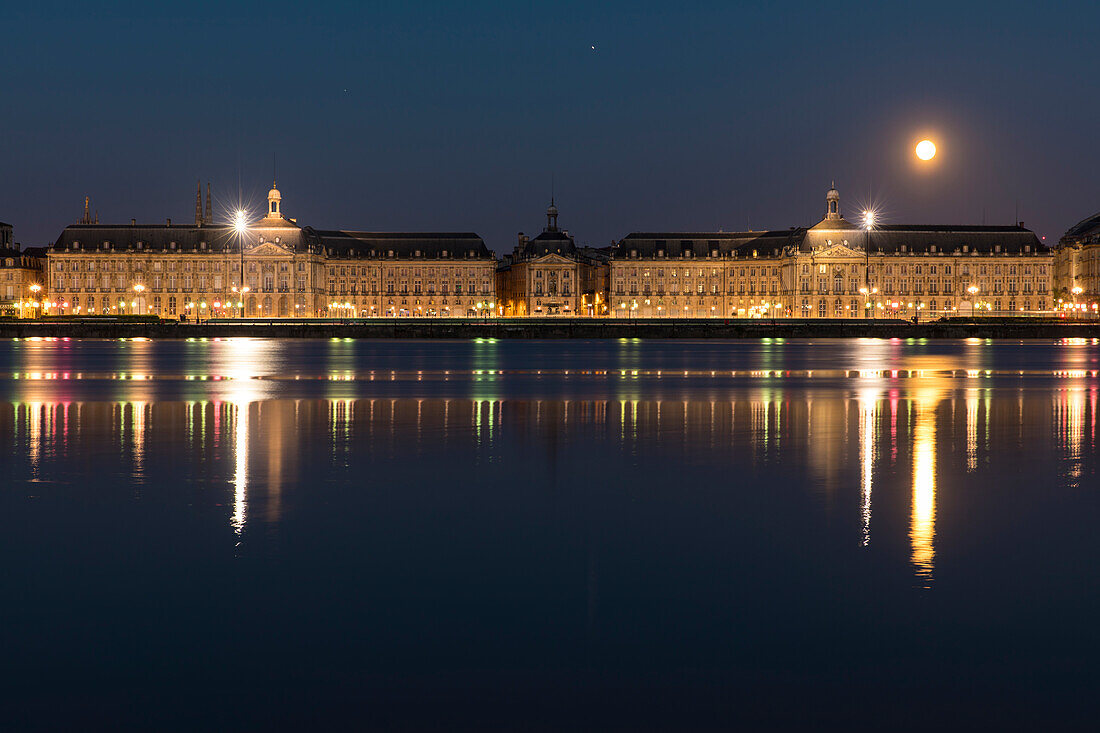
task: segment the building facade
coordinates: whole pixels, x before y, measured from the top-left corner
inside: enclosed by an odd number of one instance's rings
[[[21,249],[13,237],[13,229],[11,225],[0,222],[0,316],[17,317],[30,317],[43,312],[43,304],[48,298],[44,275],[45,249],[41,247]]]
[[[507,317],[573,316],[603,316],[607,314],[607,294],[610,251],[577,247],[573,237],[558,227],[558,210],[552,199],[547,211],[547,224],[542,233],[532,239],[520,232],[516,248],[500,262],[496,274],[496,287],[499,299],[498,314]]]
[[[1100,304],[1100,212],[1074,225],[1060,239],[1055,252],[1055,285],[1057,297],[1065,304],[1097,314]]]
[[[201,193],[196,195],[195,225],[112,225],[93,223],[86,204],[83,222],[66,228],[48,251],[47,275],[57,313],[85,315],[128,314],[190,318],[229,317],[353,317],[391,315],[471,315],[489,311],[493,295],[494,258],[479,237],[473,234],[372,233],[315,230],[283,215],[281,191],[272,186],[263,218],[231,227],[212,225],[208,190],[205,216],[201,208]]]
[[[934,226],[917,225],[857,226],[842,217],[838,190],[827,191],[825,217],[812,228],[781,231],[726,233],[634,233],[616,245],[611,261],[610,300],[614,317],[791,317],[808,318],[935,317],[1049,312],[1056,307],[1053,295],[1054,255],[1031,231],[1022,227]]]
[[[496,304],[494,276],[496,260],[480,237],[472,233],[376,233],[345,231],[318,231],[324,250],[329,311],[334,315],[404,317],[483,317],[492,315]]]

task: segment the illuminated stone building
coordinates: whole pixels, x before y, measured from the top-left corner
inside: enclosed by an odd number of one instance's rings
[[[102,225],[92,222],[86,202],[83,222],[66,228],[49,250],[48,275],[58,312],[80,314],[151,314],[166,317],[343,317],[381,315],[465,316],[488,310],[493,294],[494,259],[480,238],[473,234],[370,233],[315,230],[283,215],[281,191],[274,187],[269,191],[264,217],[238,227],[213,225],[208,187],[205,214],[197,193],[194,225],[172,225]]]
[[[505,256],[497,269],[496,285],[499,301],[498,312],[504,316],[599,316],[607,314],[608,260],[611,251],[584,247],[578,248],[572,236],[558,227],[558,210],[552,199],[547,211],[547,224],[542,233],[532,239],[520,232],[517,245],[511,254]]]
[[[615,317],[803,317],[807,318],[938,317],[954,315],[1031,313],[1052,310],[1053,253],[1030,231],[1020,226],[855,225],[842,216],[839,193],[834,186],[827,192],[825,217],[813,227],[761,232],[633,233],[618,243],[611,258],[610,298]]]
[[[1055,251],[1055,284],[1057,295],[1065,303],[1084,305],[1091,311],[1095,313],[1094,303],[1100,305],[1100,212],[1074,225],[1062,236]]]
[[[327,278],[326,298],[332,315],[439,317],[489,316],[495,306],[495,258],[479,236],[473,233],[379,233],[344,231],[323,231],[317,233],[323,243]]]
[[[272,187],[264,217],[239,233],[234,227],[214,225],[210,217],[209,194],[205,216],[197,199],[194,225],[173,225],[170,219],[160,225],[108,225],[92,223],[86,212],[83,222],[66,228],[48,251],[48,279],[55,301],[63,304],[58,311],[83,315],[108,314],[151,314],[166,317],[190,316],[205,317],[236,315],[265,316],[315,315],[321,313],[326,279],[320,237],[282,215],[280,191]]]
[[[40,247],[20,249],[19,245],[13,240],[13,229],[11,225],[0,222],[0,315],[9,316],[31,316],[42,311],[41,304],[47,296],[43,274],[45,259],[45,248]]]

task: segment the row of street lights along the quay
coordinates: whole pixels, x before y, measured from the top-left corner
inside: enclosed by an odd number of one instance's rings
[[[1066,313],[1071,313],[1076,316],[1087,315],[1090,309],[1094,316],[1100,316],[1100,303],[1095,302],[1090,305],[1086,303],[1078,303],[1077,300],[1084,291],[1083,287],[1075,286],[1070,291],[1073,297],[1072,302],[1066,302],[1060,298],[1058,300],[1058,309]]]

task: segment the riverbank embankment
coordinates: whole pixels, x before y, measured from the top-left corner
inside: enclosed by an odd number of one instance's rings
[[[975,321],[948,320],[918,323],[896,320],[830,320],[612,319],[475,319],[453,320],[436,319],[288,320],[223,320],[194,323],[149,320],[136,322],[93,319],[72,320],[0,321],[0,338],[144,338],[167,339],[209,338],[318,338],[407,339],[607,339],[628,338],[669,339],[846,338],[916,338],[939,339],[978,338],[1015,339],[1100,338],[1100,321],[979,320]]]

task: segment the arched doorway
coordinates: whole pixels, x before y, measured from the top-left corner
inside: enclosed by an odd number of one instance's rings
[[[287,297],[283,296],[278,299],[278,317],[289,317],[289,307]]]

